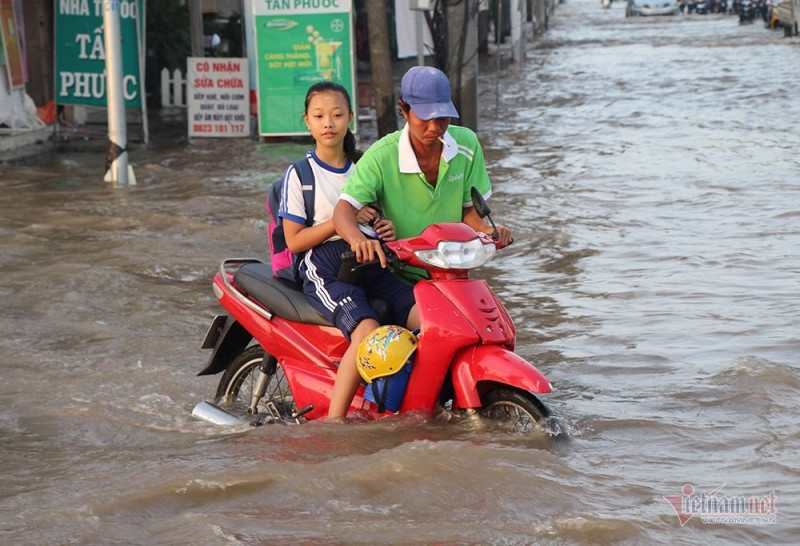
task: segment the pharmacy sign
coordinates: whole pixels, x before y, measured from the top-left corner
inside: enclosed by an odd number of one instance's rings
[[[343,85],[354,99],[355,82],[352,13],[352,0],[253,0],[253,8],[255,31],[259,129],[260,136],[271,136],[308,134],[302,119],[306,91],[313,84],[322,80],[329,80]]]

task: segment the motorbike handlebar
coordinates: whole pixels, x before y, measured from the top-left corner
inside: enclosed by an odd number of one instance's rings
[[[357,261],[355,252],[349,250],[341,253],[341,262],[339,270],[337,274],[338,279],[349,284],[360,284],[361,278],[362,268],[369,265],[381,263],[379,259],[361,263]],[[395,251],[385,242],[381,242],[381,248],[385,256],[388,265],[401,270],[408,262],[401,259]],[[497,249],[501,248],[499,235],[491,236]],[[513,237],[506,246],[510,245],[514,242]]]
[[[356,261],[356,253],[352,251],[346,251],[341,254],[341,265],[337,276],[341,281],[353,284],[359,284],[362,268],[369,265],[380,263],[380,260],[376,260],[360,263]],[[402,263],[395,252],[390,249],[385,243],[381,243],[381,247],[386,257],[387,263],[394,266]]]

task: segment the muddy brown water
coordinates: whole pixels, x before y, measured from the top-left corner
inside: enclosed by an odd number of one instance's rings
[[[524,66],[481,60],[481,134],[495,187],[491,204],[498,220],[513,228],[516,242],[479,271],[505,302],[518,328],[517,352],[538,365],[555,386],[546,401],[570,430],[571,442],[554,447],[543,434],[525,438],[410,416],[357,425],[267,426],[249,430],[224,430],[191,417],[192,406],[213,394],[218,377],[195,377],[208,356],[198,347],[211,318],[220,311],[209,287],[222,257],[265,256],[264,195],[269,183],[308,146],[297,142],[161,139],[130,154],[139,185],[116,189],[100,181],[103,156],[72,150],[0,168],[0,368],[2,372],[0,427],[0,541],[10,544],[118,543],[137,544],[400,544],[793,543],[800,532],[798,480],[800,312],[800,160],[799,44],[757,24],[740,26],[734,17],[706,16],[624,19],[624,5],[575,0],[559,6],[548,34],[530,46]],[[709,523],[698,513],[682,525],[666,496],[689,498],[684,486],[722,498],[775,496],[776,523]]]

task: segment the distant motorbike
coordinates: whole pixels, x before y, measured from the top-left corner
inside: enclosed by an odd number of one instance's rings
[[[755,20],[756,14],[756,5],[754,0],[740,0],[739,5],[739,23],[742,24],[747,23],[751,23]]]
[[[695,14],[701,15],[708,14],[712,8],[711,4],[711,0],[697,0],[694,7]]]

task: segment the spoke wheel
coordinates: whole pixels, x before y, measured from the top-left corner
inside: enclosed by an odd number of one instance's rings
[[[495,421],[502,426],[514,432],[528,433],[535,429],[539,421],[551,417],[552,413],[547,406],[531,393],[504,388],[496,388],[486,393],[482,398],[483,406],[480,411],[481,417]]]
[[[293,396],[287,380],[281,367],[272,356],[267,354],[260,346],[253,346],[246,349],[233,360],[223,375],[219,384],[215,401],[222,408],[236,415],[245,416],[249,414],[249,407],[263,370],[267,373],[267,381],[265,391],[256,408],[259,414],[270,414],[267,408],[268,402],[273,403],[283,419],[288,419],[296,409]]]

